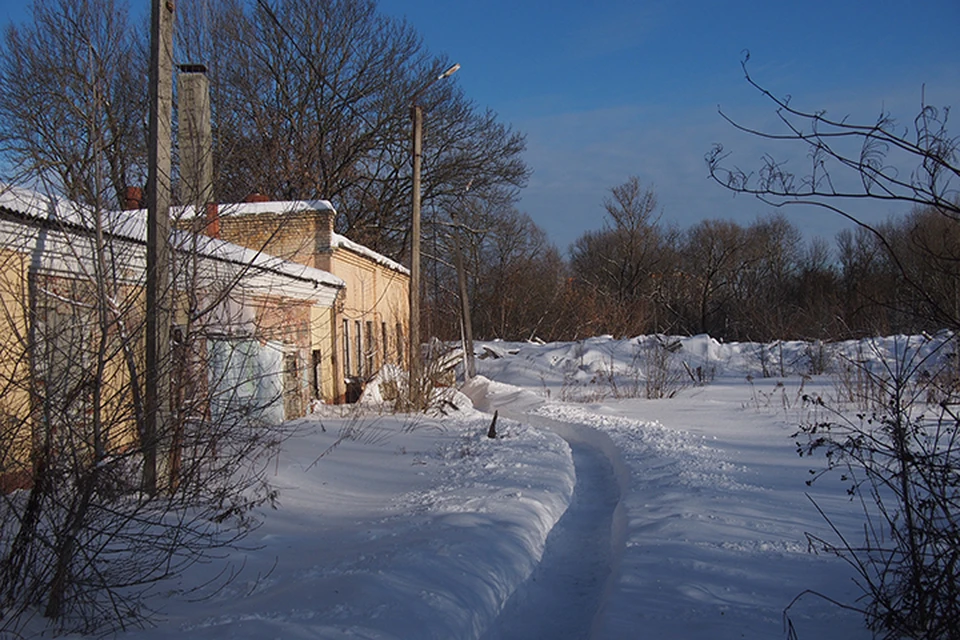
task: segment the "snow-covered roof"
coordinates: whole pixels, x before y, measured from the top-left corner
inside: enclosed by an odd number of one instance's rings
[[[335,233],[332,234],[331,243],[334,247],[346,249],[368,258],[389,269],[402,273],[406,275],[410,275],[409,269],[391,259],[345,237]]]
[[[311,211],[336,211],[330,202],[326,200],[298,200],[296,201],[281,201],[249,202],[233,204],[223,204],[222,207],[228,208],[231,215],[249,215],[261,213],[279,213]]]
[[[233,216],[264,214],[277,214],[298,213],[308,211],[328,211],[336,215],[336,210],[328,200],[298,200],[296,201],[274,201],[228,204],[220,204],[221,212]],[[349,239],[339,234],[333,233],[331,239],[332,248],[340,248],[348,250],[367,258],[389,269],[408,275],[410,270],[388,257]],[[187,217],[204,215],[199,210],[189,207],[184,210]]]
[[[331,273],[217,239],[172,228],[170,236],[172,245],[179,251],[196,253],[217,262],[245,269],[243,287],[248,288],[262,288],[281,294],[331,303],[336,290],[345,286],[344,281]],[[72,231],[89,232],[94,230],[94,210],[65,199],[45,196],[31,190],[0,185],[0,208],[46,224],[53,224],[66,233]],[[115,238],[125,240],[137,245],[146,245],[146,210],[129,211],[104,211],[100,217],[106,233]],[[66,261],[64,267],[69,270],[71,261],[79,260],[76,247],[63,247],[62,251],[55,251],[55,240],[48,240],[48,259],[54,259],[51,254],[59,253],[60,262]],[[139,252],[136,256],[128,254],[125,258],[136,264],[146,258]],[[10,234],[4,234],[4,241],[11,242]],[[302,204],[313,207],[318,201]]]
[[[315,200],[271,201],[232,203],[220,203],[219,206],[222,213],[227,213],[231,216],[266,214],[274,214],[297,213],[309,211],[328,211],[336,213],[335,209],[329,201],[319,199]],[[204,209],[191,206],[178,207],[184,217],[202,217],[206,214]]]

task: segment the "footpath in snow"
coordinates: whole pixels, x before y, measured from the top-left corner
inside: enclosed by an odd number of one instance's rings
[[[612,399],[595,394],[578,402],[560,402],[573,379],[587,390],[599,367],[631,357],[636,344],[606,339],[555,345],[495,345],[505,357],[480,363],[482,373],[454,399],[461,409],[428,418],[328,411],[302,421],[302,435],[286,444],[274,463],[280,508],[265,511],[246,548],[228,553],[228,574],[222,562],[194,566],[178,583],[165,585],[149,603],[161,614],[156,628],[125,633],[123,638],[274,638],[461,639],[556,638],[720,640],[785,638],[783,611],[797,595],[809,589],[848,603],[858,595],[846,565],[835,558],[810,554],[804,533],[830,534],[807,494],[843,528],[856,529],[856,515],[841,487],[827,483],[806,487],[810,461],[796,457],[790,434],[796,429],[795,400],[815,382],[753,378],[743,350],[712,356],[717,379],[664,400]],[[808,595],[790,609],[799,638],[858,640],[870,637],[859,618]],[[500,411],[497,440],[485,437],[493,411]],[[718,348],[698,339],[683,346],[688,353]]]
[[[636,399],[572,403],[549,401],[569,390],[569,374],[556,374],[567,362],[577,362],[577,376],[584,370],[595,380],[589,365],[610,366],[613,340],[591,350],[589,345],[497,345],[505,357],[483,364],[487,376],[510,380],[512,385],[480,379],[464,390],[481,410],[498,410],[527,424],[539,424],[567,437],[574,433],[608,455],[621,494],[612,523],[611,571],[589,638],[668,638],[709,639],[786,637],[784,609],[806,589],[851,603],[858,595],[847,566],[835,558],[810,553],[804,532],[831,535],[809,498],[831,514],[837,525],[853,531],[857,525],[856,512],[841,487],[825,485],[806,486],[811,462],[796,456],[790,434],[796,430],[802,385],[808,382],[749,377],[748,354],[735,350],[724,362],[731,366],[710,385],[683,390],[674,398],[651,401]],[[806,595],[790,608],[790,619],[801,638],[868,638],[860,617]],[[688,344],[689,351],[710,349],[711,345]],[[629,362],[630,351],[616,355]]]
[[[592,445],[571,440],[570,444],[576,471],[576,484],[570,506],[548,536],[543,554],[531,576],[514,592],[488,631],[481,637],[485,640],[527,640],[531,638],[578,639],[591,637],[592,625],[600,606],[612,565],[612,521],[619,494],[610,463],[605,454]]]

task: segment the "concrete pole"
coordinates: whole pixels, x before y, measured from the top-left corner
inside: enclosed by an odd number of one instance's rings
[[[174,7],[173,0],[152,0],[151,25],[151,57],[149,73],[150,88],[147,196],[146,305],[145,409],[142,443],[144,459],[143,490],[150,495],[156,495],[158,485],[159,442],[165,437],[169,420],[170,369],[169,248],[171,173],[171,135],[173,68],[172,62]]]
[[[461,303],[461,319],[463,335],[464,363],[464,378],[468,381],[475,376],[475,365],[473,341],[472,321],[471,317],[466,274],[463,255],[460,226],[457,221],[455,216],[452,216],[454,224],[455,254],[455,266],[457,271],[460,303]]]
[[[420,255],[421,233],[421,173],[423,113],[417,99],[436,82],[449,77],[460,68],[460,64],[454,64],[438,76],[432,79],[415,92],[411,99],[411,115],[413,122],[413,185],[411,221],[411,276],[409,293],[410,311],[409,388],[409,398],[414,410],[422,410],[425,399],[421,397],[425,388],[423,379],[420,337],[420,283],[421,259]]]
[[[409,293],[410,332],[409,365],[409,398],[414,410],[420,410],[422,387],[422,359],[420,339],[420,308],[421,234],[421,170],[422,148],[422,108],[414,102],[411,112],[413,123],[413,142],[412,200],[411,275]]]

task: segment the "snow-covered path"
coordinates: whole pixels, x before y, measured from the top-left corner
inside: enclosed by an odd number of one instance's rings
[[[574,444],[580,439],[599,450],[610,460],[619,494],[610,531],[610,575],[588,634],[579,635],[600,640],[636,637],[639,628],[649,638],[682,637],[691,640],[784,637],[784,610],[805,588],[850,601],[856,594],[846,570],[834,557],[810,555],[804,531],[823,532],[824,526],[805,494],[809,494],[835,514],[849,512],[843,497],[828,487],[803,489],[809,463],[795,455],[789,435],[793,427],[779,409],[790,392],[773,381],[755,381],[757,402],[751,410],[742,388],[718,382],[705,389],[694,389],[673,400],[596,403],[551,402],[533,383],[523,388],[483,378],[465,389],[477,407],[559,435]],[[863,637],[858,619],[811,596],[789,610],[803,637]],[[546,616],[562,616],[572,599],[561,594],[542,609]]]
[[[568,442],[572,451],[577,480],[570,506],[548,537],[543,556],[530,578],[513,594],[496,621],[483,637],[484,640],[520,640],[532,638],[576,639],[589,637],[593,620],[601,603],[604,589],[611,570],[611,527],[613,515],[619,496],[611,464],[607,457],[595,446],[570,438]]]
[[[623,552],[625,524],[620,499],[628,481],[628,474],[610,438],[590,426],[552,419],[540,412],[549,402],[529,391],[481,378],[463,389],[478,408],[489,412],[498,411],[503,417],[561,436],[570,446],[576,471],[576,483],[569,507],[548,538],[544,553],[532,575],[511,597],[498,618],[482,638],[486,640],[509,640],[515,638],[592,638],[606,594],[613,584],[616,565]]]
[[[857,533],[863,519],[836,478],[807,486],[811,468],[823,463],[796,455],[793,433],[803,413],[802,395],[831,391],[830,379],[765,379],[750,368],[756,346],[722,345],[697,336],[683,343],[691,364],[718,373],[708,386],[686,388],[670,399],[603,398],[597,392],[598,369],[635,356],[636,342],[597,338],[574,344],[494,346],[505,355],[482,362],[481,375],[462,388],[453,412],[440,416],[405,416],[366,410],[344,414],[332,406],[302,422],[302,435],[285,445],[274,463],[272,481],[282,492],[278,510],[263,509],[263,523],[243,548],[224,555],[231,561],[223,575],[222,563],[198,565],[150,601],[161,615],[156,628],[126,633],[123,640],[306,638],[356,640],[560,638],[725,640],[783,638],[785,607],[801,639],[864,640],[870,636],[859,616],[809,595],[790,605],[799,594],[814,591],[849,604],[859,595],[848,566],[833,556],[810,554],[805,532],[827,537],[832,533],[810,498],[844,531]],[[491,415],[500,410],[497,439],[486,437]],[[193,587],[207,584],[203,599]]]

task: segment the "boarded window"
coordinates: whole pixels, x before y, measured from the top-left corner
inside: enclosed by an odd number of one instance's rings
[[[215,422],[257,424],[278,424],[284,420],[284,384],[285,380],[284,345],[274,342],[261,343],[257,340],[239,338],[209,340],[207,348],[209,356],[209,384],[211,416]]]
[[[289,352],[284,355],[283,399],[285,420],[303,416],[300,376],[299,358],[297,352]]]

